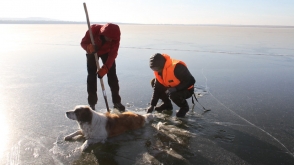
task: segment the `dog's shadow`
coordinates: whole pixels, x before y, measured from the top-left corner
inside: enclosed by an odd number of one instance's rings
[[[98,143],[92,144],[85,150],[84,151],[85,154],[89,154],[89,153],[94,155],[98,164],[109,164],[113,165],[124,164],[133,164],[136,160],[139,153],[131,149],[139,143],[143,144],[141,143],[147,140],[142,138],[145,131],[145,127],[141,129],[132,131],[129,131],[121,135],[107,139],[104,143],[100,142]],[[134,155],[131,158],[129,154]],[[123,155],[127,153],[128,153],[128,155]],[[153,130],[153,126],[148,126],[152,127]],[[142,149],[141,147],[140,150]]]
[[[137,161],[136,160],[139,153],[130,148],[136,147],[139,143],[145,145],[145,141],[153,134],[149,132],[154,132],[154,127],[151,126],[153,125],[147,125],[144,127],[136,130],[132,130],[128,131],[121,135],[109,138],[104,142],[102,142],[94,143],[90,145],[83,151],[83,155],[85,155],[89,154],[94,155],[98,164],[109,164],[113,165],[124,164],[132,164]],[[84,137],[80,137],[80,138],[75,140],[83,143],[86,139]],[[134,156],[129,157],[131,156],[130,155],[126,155],[124,154],[129,153]],[[81,156],[83,160],[85,156]],[[142,148],[138,149],[141,150]]]
[[[81,135],[78,135],[72,138],[73,139],[66,140],[64,141],[73,142],[77,141],[78,142],[82,142],[82,143],[86,141],[86,138],[85,137]]]
[[[94,154],[95,157],[98,162],[98,164],[107,164],[116,165],[120,164],[116,161],[115,157],[117,156],[116,153],[120,146],[118,143],[108,142],[104,142],[106,143],[97,143],[89,146],[85,151],[86,153],[90,153]]]

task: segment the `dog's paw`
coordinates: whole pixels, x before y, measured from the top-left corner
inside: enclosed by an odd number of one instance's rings
[[[145,117],[145,122],[148,123],[150,123],[153,119],[154,121],[154,115],[149,113],[150,114],[146,114],[142,115]]]
[[[89,146],[89,143],[87,139],[80,148],[82,152],[85,152]]]
[[[68,141],[72,140],[72,137],[71,136],[68,136],[64,137],[65,142],[66,141]]]

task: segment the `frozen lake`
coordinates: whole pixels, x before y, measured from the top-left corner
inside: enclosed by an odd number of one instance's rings
[[[120,83],[122,102],[128,110],[141,114],[146,113],[144,109],[148,106],[152,93],[150,82],[154,75],[149,67],[149,57],[156,53],[167,53],[172,57],[184,61],[195,78],[199,93],[204,95],[198,99],[203,106],[212,110],[205,113],[197,102],[194,110],[190,111],[184,119],[175,118],[175,113],[178,108],[175,104],[173,114],[164,114],[154,113],[158,116],[152,123],[143,128],[111,139],[103,144],[97,144],[91,153],[81,153],[79,149],[83,141],[69,142],[63,141],[63,137],[77,129],[77,124],[65,117],[65,112],[80,104],[87,104],[86,79],[86,56],[79,44],[87,29],[87,25],[1,25],[0,27],[1,44],[0,55],[0,160],[1,164],[189,164],[262,164],[267,165],[294,164],[294,56],[294,28],[248,27],[190,26],[162,25],[120,25],[122,33],[121,44],[117,61],[117,72]],[[99,99],[96,109],[100,112],[107,112],[100,87],[98,83],[98,95]],[[109,104],[112,109],[110,93],[105,76],[104,81]],[[192,106],[191,99],[187,101]]]

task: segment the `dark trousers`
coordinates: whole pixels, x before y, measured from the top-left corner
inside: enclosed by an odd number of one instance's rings
[[[170,99],[179,107],[188,107],[188,103],[187,103],[186,99],[190,98],[193,94],[194,92],[194,88],[190,89],[186,89],[181,91],[177,91],[175,92],[170,95]]]
[[[181,91],[177,91],[173,93],[169,96],[164,92],[168,89],[165,86],[161,85],[159,85],[156,91],[153,91],[157,93],[159,97],[163,102],[167,102],[170,98],[178,107],[184,107],[188,106],[186,99],[190,98],[194,93],[194,88],[182,90]],[[156,80],[155,81],[155,77],[151,82],[152,87],[153,87]]]
[[[88,101],[89,105],[93,105],[97,104],[98,99],[97,92],[97,68],[95,60],[95,56],[91,54],[87,54],[87,72],[88,70],[87,83]],[[116,65],[115,60],[111,68],[109,68],[109,70],[107,74],[108,82],[111,91],[112,99],[113,103],[119,103],[121,102],[121,98],[119,94],[119,87],[118,80],[116,72]],[[104,54],[104,55],[98,57],[102,59],[103,64],[105,63],[108,57],[108,54]]]

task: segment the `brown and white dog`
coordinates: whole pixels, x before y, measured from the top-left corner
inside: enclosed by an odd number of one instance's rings
[[[120,114],[102,113],[97,112],[92,110],[89,106],[83,105],[78,105],[72,110],[66,112],[66,117],[70,119],[75,120],[78,122],[80,129],[77,131],[65,137],[64,140],[72,140],[76,136],[81,135],[79,136],[84,136],[86,140],[81,147],[82,152],[83,151],[88,148],[90,144],[98,143],[99,142],[103,142],[109,137],[116,136],[122,134],[127,131],[132,130],[138,129],[142,127],[147,123],[148,123],[153,119],[153,115],[151,114],[140,115],[132,112],[124,112]]]

